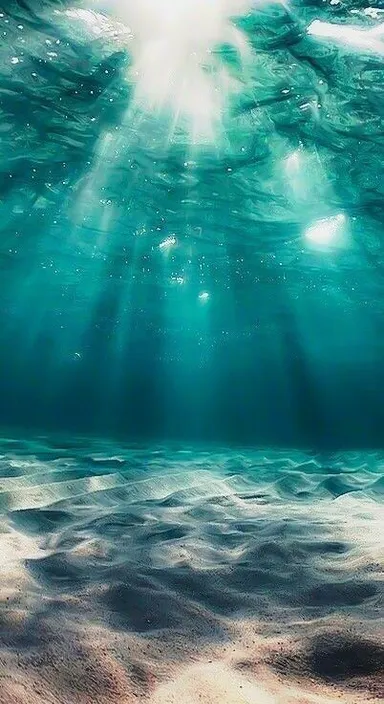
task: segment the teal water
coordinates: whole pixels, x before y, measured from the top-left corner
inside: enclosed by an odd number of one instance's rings
[[[140,11],[135,3],[84,4],[12,2],[1,13],[1,227],[2,231],[0,407],[2,424],[139,436],[307,446],[380,446],[382,441],[382,374],[383,74],[382,9],[361,2],[291,2],[288,6],[277,3],[217,2],[192,5],[185,0],[169,22],[170,4],[147,0]]]
[[[292,0],[288,3],[241,0],[87,0],[83,2],[9,0],[0,11],[0,704],[377,704],[383,700],[383,360],[384,6],[349,0]]]

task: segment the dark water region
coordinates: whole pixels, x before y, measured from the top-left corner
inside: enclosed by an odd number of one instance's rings
[[[304,2],[254,4],[232,22],[243,39],[231,46],[232,35],[214,50],[220,64],[239,88],[236,92],[219,85],[222,101],[219,124],[214,115],[212,135],[192,139],[193,119],[176,122],[172,106],[144,108],[137,100],[138,80],[132,70],[137,52],[129,31],[88,10],[96,4],[10,0],[1,11],[1,169],[0,422],[5,425],[124,435],[320,447],[381,447],[383,422],[383,140],[383,79],[382,8],[365,2]],[[112,11],[122,20],[133,3],[113,3]],[[201,91],[194,100],[208,116],[208,99]],[[341,38],[328,33],[330,26],[348,29]],[[97,5],[107,16],[111,2]]]
[[[379,704],[383,699],[383,406],[384,5],[350,0],[292,0],[288,3],[241,0],[73,0],[9,0],[0,7],[0,575],[0,704]]]

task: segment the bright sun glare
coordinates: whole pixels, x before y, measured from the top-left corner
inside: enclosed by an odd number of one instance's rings
[[[342,212],[334,216],[317,221],[306,230],[305,235],[306,239],[317,245],[329,245],[334,243],[341,237],[342,231],[346,221],[346,217]]]
[[[234,26],[233,17],[245,14],[251,8],[251,0],[135,0],[94,0],[94,8],[112,12],[116,18],[130,28],[133,36],[130,46],[133,62],[131,76],[134,82],[136,103],[149,110],[166,110],[170,112],[174,123],[180,120],[187,121],[195,137],[212,137],[230,96],[240,88],[239,76],[235,77],[225,65],[215,50],[224,44],[232,47],[237,52],[242,68],[247,64],[251,51],[244,34]]]

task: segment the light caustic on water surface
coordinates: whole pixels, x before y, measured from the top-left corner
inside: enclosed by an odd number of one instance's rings
[[[247,14],[252,4],[251,0],[140,0],[106,0],[102,3],[96,0],[94,4],[108,11],[130,28],[133,37],[130,47],[133,60],[132,75],[136,86],[135,93],[136,101],[148,109],[165,109],[169,111],[175,124],[180,119],[186,120],[195,136],[212,136],[230,96],[240,89],[240,80],[225,65],[217,50],[224,45],[230,47],[239,57],[241,73],[250,58],[250,50],[245,35],[234,25],[233,18]]]

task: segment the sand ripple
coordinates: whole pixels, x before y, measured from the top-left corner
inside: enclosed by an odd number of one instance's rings
[[[381,642],[383,539],[383,454],[375,452],[316,455],[300,451],[248,450],[217,448],[123,446],[79,437],[1,440],[0,485],[2,570],[0,616],[0,701],[72,704],[148,701],[154,704],[213,702],[265,704],[380,701],[384,654]]]

